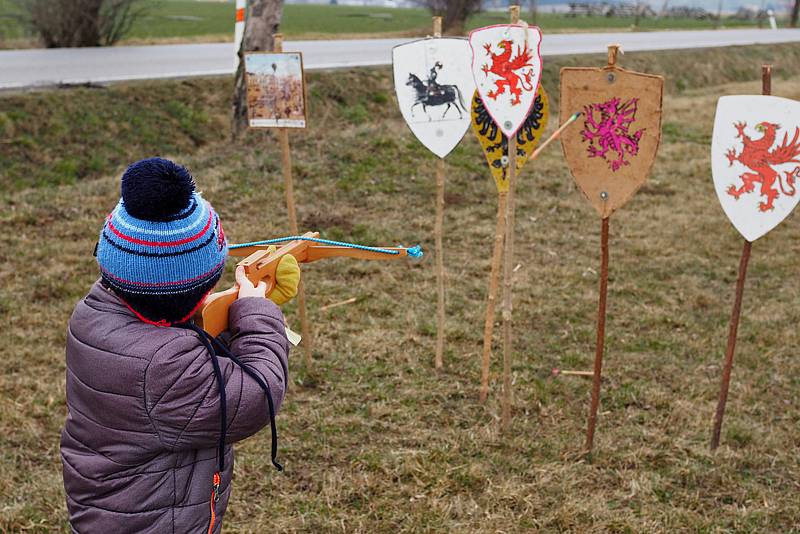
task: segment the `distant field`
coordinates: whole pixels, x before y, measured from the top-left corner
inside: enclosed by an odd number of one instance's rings
[[[282,30],[290,38],[328,38],[332,37],[425,35],[430,29],[430,13],[423,9],[401,9],[322,5],[289,5],[284,7]],[[233,28],[234,8],[232,3],[199,2],[190,0],[162,0],[154,3],[148,13],[135,24],[127,40],[131,42],[198,40],[222,40],[230,38]],[[574,19],[563,14],[539,13],[537,23],[545,32],[575,30],[631,29],[633,22],[631,18],[584,17]],[[0,0],[0,42],[6,40],[6,47],[26,38],[25,32],[13,18],[10,0]],[[713,27],[713,22],[688,19],[641,19],[638,30],[670,29],[700,29]],[[467,23],[467,29],[507,21],[507,15],[499,12],[485,12],[474,17]],[[727,27],[753,25],[742,21],[725,21]],[[523,12],[523,18],[533,23],[530,13]]]

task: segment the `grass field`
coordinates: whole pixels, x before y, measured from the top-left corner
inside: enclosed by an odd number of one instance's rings
[[[741,242],[714,198],[708,159],[714,105],[718,95],[759,92],[760,61],[775,61],[774,94],[800,98],[800,45],[697,50],[688,63],[683,53],[625,54],[622,66],[668,74],[662,145],[649,183],[611,221],[611,269],[607,355],[595,456],[580,460],[590,385],[583,379],[550,377],[551,368],[589,369],[593,357],[600,221],[573,185],[557,146],[521,174],[518,196],[513,425],[508,433],[498,433],[500,359],[493,359],[491,397],[485,406],[477,402],[483,314],[495,211],[495,192],[476,141],[470,133],[447,161],[446,264],[449,275],[446,368],[434,373],[435,285],[432,253],[434,160],[409,133],[396,109],[389,69],[310,74],[310,130],[292,135],[298,208],[303,229],[321,230],[325,236],[372,244],[422,244],[430,252],[421,262],[372,263],[341,260],[311,265],[304,272],[315,331],[314,369],[304,369],[299,351],[292,355],[290,391],[278,422],[285,473],[272,471],[266,433],[238,446],[233,498],[225,521],[226,532],[537,532],[799,532],[800,526],[800,361],[797,357],[800,288],[794,284],[800,252],[795,215],[754,245],[722,447],[711,455],[708,444]],[[231,81],[212,79],[43,92],[0,97],[0,318],[5,367],[0,382],[0,532],[66,532],[57,438],[64,416],[64,328],[72,308],[98,275],[91,252],[104,216],[116,201],[124,162],[159,153],[187,164],[223,219],[230,240],[241,241],[287,234],[278,143],[261,133],[234,147],[225,138]],[[546,64],[543,79],[557,110],[557,68],[579,60],[555,58]],[[324,312],[319,307],[353,297],[358,302]],[[601,63],[604,57],[580,58],[581,63]]]
[[[362,36],[423,36],[430,33],[431,17],[427,10],[321,5],[285,5],[281,30],[290,38],[328,38]],[[232,40],[234,7],[232,3],[200,2],[189,0],[155,0],[146,15],[135,24],[126,40],[128,43],[197,40]],[[616,17],[569,18],[559,14],[546,13],[546,6],[539,15],[537,22],[545,32],[621,30],[632,28],[633,19]],[[677,29],[705,29],[714,27],[713,21],[698,21],[690,19],[642,19],[638,30]],[[4,39],[13,45],[25,37],[24,31],[11,19],[0,16],[0,43]],[[506,13],[486,12],[473,17],[467,24],[467,29],[508,21]],[[724,23],[728,27],[751,26],[755,23],[728,20]],[[11,0],[0,0],[0,14],[11,11]],[[529,14],[523,13],[523,18],[531,21]]]

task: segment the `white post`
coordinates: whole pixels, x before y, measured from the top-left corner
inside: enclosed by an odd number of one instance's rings
[[[776,20],[775,18],[774,11],[770,9],[767,12],[771,28],[771,29],[776,30],[777,28]]]
[[[234,48],[235,61],[234,64],[234,69],[237,69],[239,64],[239,59],[238,55],[244,35],[247,2],[248,0],[236,0],[235,25]]]

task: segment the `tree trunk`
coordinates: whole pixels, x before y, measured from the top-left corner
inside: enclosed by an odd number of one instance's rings
[[[248,0],[248,6],[244,35],[239,52],[239,63],[236,75],[233,106],[232,133],[234,139],[239,138],[247,129],[247,113],[246,88],[243,57],[245,52],[257,51],[270,52],[273,47],[273,34],[278,32],[282,14],[283,0]]]
[[[790,27],[796,27],[798,22],[798,16],[800,13],[800,0],[795,0],[793,6],[790,23]]]

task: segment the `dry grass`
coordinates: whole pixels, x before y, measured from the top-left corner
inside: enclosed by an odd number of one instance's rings
[[[448,341],[443,372],[432,371],[435,330],[434,270],[431,254],[418,263],[365,263],[343,260],[314,264],[305,270],[315,331],[315,366],[310,374],[293,354],[292,386],[279,422],[284,474],[271,470],[265,434],[238,446],[234,496],[226,520],[226,532],[800,532],[800,361],[797,357],[800,288],[794,284],[800,250],[793,217],[754,245],[723,445],[711,455],[708,443],[741,241],[719,208],[710,179],[708,154],[714,104],[718,95],[759,91],[757,80],[676,91],[674,83],[665,101],[663,146],[648,185],[611,220],[611,268],[607,358],[595,456],[579,461],[590,385],[580,378],[550,378],[552,367],[588,369],[592,361],[599,257],[599,219],[573,186],[557,148],[522,173],[518,198],[515,312],[514,419],[510,432],[498,434],[500,361],[493,360],[492,395],[484,407],[477,402],[483,312],[496,198],[475,139],[469,134],[448,161],[448,203],[445,222],[448,280]],[[5,363],[0,385],[0,531],[66,531],[58,454],[58,433],[64,417],[64,326],[73,306],[97,276],[91,252],[102,218],[118,197],[118,171],[98,178],[7,193],[0,201],[0,314]],[[433,222],[433,160],[406,129],[393,103],[390,72],[382,70],[312,76],[310,82],[312,129],[292,136],[299,215],[305,226],[333,237],[372,243],[430,245]],[[229,238],[243,241],[287,232],[277,144],[267,136],[254,135],[249,146],[233,148],[217,141],[189,154],[167,153],[188,164],[223,217]],[[729,59],[694,54],[696,63],[736,61],[751,80],[760,75],[754,49],[732,49]],[[798,98],[800,77],[774,80],[774,94]],[[669,54],[623,57],[623,66],[646,61],[656,66],[679,61]],[[320,306],[352,297],[358,302],[321,313]],[[795,71],[799,63],[785,60],[776,73]],[[59,94],[66,101],[87,93],[71,91]],[[544,76],[551,96],[557,77]],[[225,109],[210,112],[213,125]]]

